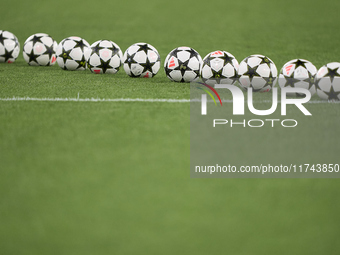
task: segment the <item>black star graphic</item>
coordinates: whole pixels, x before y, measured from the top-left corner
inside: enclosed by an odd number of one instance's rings
[[[311,88],[315,83],[315,81],[314,76],[310,75],[312,74],[309,75],[310,77],[302,81],[308,82],[306,83],[309,83],[309,88],[307,89],[311,89]]]
[[[79,66],[75,69],[79,69],[84,68],[85,70],[86,66],[86,60],[84,55],[83,55],[81,60],[75,60],[75,61],[78,65]]]
[[[107,60],[109,61],[104,61],[103,59],[100,59],[101,64],[98,66],[97,67],[102,69],[104,74],[107,70],[107,69],[111,69],[112,68],[109,63],[110,63],[110,61],[111,59]]]
[[[148,44],[143,44],[138,46],[140,47],[139,51],[144,51],[147,55],[148,50],[152,50],[150,51],[154,50],[150,48]]]
[[[220,57],[217,57],[224,60],[224,65],[226,65],[228,63],[232,64],[232,61],[234,58],[230,56],[228,56],[225,52],[224,55]]]
[[[324,91],[322,91],[328,95],[328,100],[339,100],[338,96],[339,92],[335,92],[333,86],[331,86],[331,88],[329,92]]]
[[[198,54],[194,49],[190,48],[190,50],[186,50],[190,53],[190,58],[196,57],[197,59]]]
[[[106,48],[112,51],[112,56],[113,56],[119,52],[119,49],[117,48],[113,45],[110,47],[108,47]]]
[[[53,48],[53,44],[49,47],[46,45],[45,44],[46,50],[43,54],[45,54],[49,55],[49,59],[53,58],[52,57],[53,54],[54,56],[55,52]]]
[[[268,85],[272,86],[274,81],[273,76],[272,77],[271,73],[269,77],[264,77],[262,78],[266,81],[266,85]]]
[[[208,57],[204,59],[203,58],[203,63],[209,66],[210,66],[210,61],[215,58],[210,56]]]
[[[33,43],[33,45],[38,42],[43,43],[41,40],[42,37],[45,37],[43,36],[38,36],[34,35],[34,36],[31,40]]]
[[[60,55],[57,56],[61,58],[62,58],[64,63],[65,66],[67,60],[70,59],[68,60],[72,60],[71,56],[70,58],[70,52],[73,50],[71,49],[67,51],[65,50],[63,50]]]
[[[77,44],[73,47],[76,48],[80,48],[83,52],[84,48],[88,47],[84,42],[82,39],[78,41],[75,40],[74,42]]]
[[[261,58],[261,63],[260,61],[259,65],[263,64],[267,64],[269,67],[270,61],[267,57],[258,57]]]
[[[243,74],[245,75],[248,75],[250,79],[250,81],[252,80],[254,76],[260,77],[260,76],[256,71],[256,69],[251,67],[248,65],[247,66],[247,72]]]
[[[1,57],[5,58],[5,61],[3,62],[7,62],[9,59],[13,58],[13,54],[14,48],[12,51],[8,51],[6,47],[5,49],[5,53],[1,55],[0,56]]]
[[[134,59],[134,57],[136,53],[131,54],[131,56],[128,52],[127,55],[127,57],[125,61],[123,62],[127,64],[128,64],[131,69],[131,64],[133,63],[137,63]]]
[[[30,53],[26,53],[29,58],[28,64],[29,62],[30,66],[32,62],[37,62],[35,63],[39,64],[37,60],[37,57],[41,56],[39,55],[34,54],[33,47]]]
[[[171,52],[171,56],[175,56],[177,58],[178,53],[183,51],[184,50],[180,50],[177,48],[175,49]]]
[[[295,83],[296,83],[302,80],[296,79],[294,78],[292,74],[290,77],[286,77],[286,83],[285,87],[295,87]]]
[[[132,69],[132,64],[136,64],[137,63],[134,58],[136,54],[136,52],[130,55],[131,54],[127,53],[126,61],[125,59],[124,64],[127,64],[130,70]],[[136,77],[140,77],[140,75],[136,75],[132,72],[130,72],[130,76],[135,78]]]
[[[3,36],[3,32],[1,33],[0,34],[0,42],[3,46],[4,44],[4,40],[6,39],[10,39],[8,38]]]
[[[217,81],[217,83],[220,83],[220,80],[225,77],[223,75],[222,73],[223,69],[219,70],[218,72],[213,70],[212,69],[213,73],[213,80]]]
[[[99,51],[102,49],[103,49],[105,48],[98,45],[101,43],[96,44],[96,45],[92,47],[92,53],[97,53],[95,54],[99,55]]]
[[[307,62],[300,59],[297,59],[296,61],[291,64],[295,64],[295,69],[296,69],[300,66],[301,66],[305,68],[306,68],[305,63],[307,63]]]
[[[182,62],[180,61],[179,65],[179,69],[181,72],[181,73],[183,77],[186,71],[190,71],[192,70],[188,65],[190,59],[186,60],[188,61]]]
[[[155,63],[150,63],[149,59],[147,57],[146,62],[147,63],[140,63],[140,64],[143,68],[142,74],[143,73],[149,71],[152,73],[152,67],[154,64]]]
[[[339,77],[340,76],[338,72],[337,73],[338,68],[333,69],[327,68],[328,69],[328,73],[326,75],[330,77],[331,82],[333,82],[335,77]]]

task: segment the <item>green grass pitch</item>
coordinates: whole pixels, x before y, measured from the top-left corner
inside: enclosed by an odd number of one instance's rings
[[[190,179],[190,103],[106,102],[70,102],[0,101],[0,255],[40,254],[203,254],[339,254],[340,197],[339,181],[335,179]],[[88,1],[28,1],[1,1],[0,29],[13,32],[19,39],[22,47],[27,37],[38,32],[48,33],[58,41],[73,35],[83,37],[90,43],[102,39],[114,40],[124,51],[132,44],[145,41],[156,47],[161,55],[162,65],[167,54],[178,46],[191,46],[203,56],[214,50],[230,51],[239,61],[251,54],[264,54],[271,58],[280,69],[285,62],[295,58],[307,58],[319,68],[329,62],[340,61],[338,13],[340,2],[329,0],[276,1],[262,0],[226,1],[180,0],[166,1]],[[189,84],[170,83],[162,68],[153,79],[131,79],[121,70],[115,75],[95,75],[90,72],[66,72],[57,67],[31,67],[26,64],[21,54],[14,64],[0,64],[0,98],[16,97],[55,98],[92,98],[135,98],[190,99]],[[253,136],[255,142],[261,142],[260,148],[272,148],[278,150],[273,155],[274,159],[311,161],[317,159],[328,161],[337,160],[339,151],[339,104],[313,104],[309,108],[315,117],[313,122],[302,122],[301,127],[289,137],[275,129],[269,131],[263,139],[259,133],[239,133],[239,137],[231,137],[230,144],[237,146],[229,152],[235,161],[245,160],[244,153],[252,153],[249,149],[244,150],[240,144]],[[292,113],[292,117],[301,116],[297,111]],[[268,99],[270,94],[257,97]]]

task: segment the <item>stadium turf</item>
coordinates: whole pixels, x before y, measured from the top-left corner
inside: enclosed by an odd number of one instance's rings
[[[190,103],[134,102],[70,102],[0,101],[0,254],[222,254],[339,254],[339,181],[334,179],[190,179]],[[339,61],[338,13],[340,2],[311,0],[289,1],[191,1],[75,1],[19,1],[4,1],[0,21],[0,29],[11,31],[18,37],[22,46],[27,37],[38,32],[48,33],[58,41],[73,35],[81,36],[91,43],[100,39],[108,39],[117,43],[123,51],[133,43],[144,41],[156,47],[161,56],[162,64],[167,54],[176,47],[185,45],[195,48],[203,57],[214,49],[230,51],[239,61],[251,54],[264,54],[271,58],[280,69],[285,62],[295,58],[307,58],[319,68],[328,62]],[[90,72],[66,72],[57,67],[31,67],[26,64],[21,54],[14,64],[0,64],[0,98],[24,97],[41,98],[99,98],[190,99],[189,85],[170,82],[161,69],[153,79],[131,79],[121,70],[115,75],[95,75]],[[260,131],[236,131],[224,149],[236,162],[257,160],[259,155],[265,160],[279,162],[305,161],[338,164],[339,141],[338,136],[340,104],[314,104],[307,107],[313,114],[313,120],[302,118],[301,125],[291,135],[278,129],[264,129]],[[255,96],[259,102],[270,99],[271,94],[260,94]],[[290,118],[300,118],[302,113],[292,110]],[[268,155],[260,154],[260,149],[272,152]]]

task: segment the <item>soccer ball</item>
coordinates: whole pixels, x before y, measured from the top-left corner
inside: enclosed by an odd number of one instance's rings
[[[292,87],[308,89],[312,95],[316,93],[316,88],[314,82],[314,78],[317,72],[317,68],[310,62],[306,60],[302,59],[295,59],[286,63],[282,68],[280,72],[278,81],[281,88],[286,87]],[[288,95],[293,96],[304,96],[304,94],[296,93],[288,93]]]
[[[17,58],[19,54],[20,50],[20,45],[18,40],[16,36],[12,33],[7,31],[1,30],[0,31],[0,62],[13,63]]]
[[[145,43],[135,43],[128,48],[125,52],[123,58],[123,66],[126,73],[131,77],[141,77],[150,78],[156,75],[160,68],[160,56],[157,50],[152,45]]]
[[[119,46],[115,43],[111,41],[107,40],[99,40],[94,43],[90,46],[91,50],[87,63],[88,67],[93,73],[98,74],[114,74],[118,72],[120,67],[122,63],[122,52]]]
[[[47,34],[43,33],[38,33],[32,35],[28,37],[24,44],[23,49],[23,56],[25,60],[29,65],[36,66],[40,65],[41,66],[48,66],[56,64],[56,54],[55,54],[58,45],[56,41],[52,37]]]
[[[252,55],[247,57],[241,61],[238,72],[240,86],[245,89],[252,87],[254,92],[265,92],[270,91],[273,86],[275,85],[277,77],[277,68],[272,60],[265,56],[256,54],[257,55]]]
[[[204,57],[202,66],[200,70],[200,75],[203,81],[209,85],[220,84],[234,84],[237,78],[237,72],[239,64],[235,57],[231,53],[224,51],[215,51],[208,54]]]
[[[193,49],[189,47],[178,47],[171,51],[167,56],[165,60],[164,66],[165,72],[168,78],[173,81],[180,82],[190,82],[194,80],[199,77],[199,71],[201,67],[202,63],[202,59],[198,52]]]
[[[315,77],[315,81],[317,94],[321,99],[328,100],[340,100],[340,63],[336,62],[332,62],[325,65],[320,68],[317,73]]]
[[[85,40],[79,37],[72,36],[64,39],[59,43],[56,53],[57,57],[57,62],[60,67],[65,70],[86,70],[86,63],[89,57],[90,51],[90,47],[89,43]]]

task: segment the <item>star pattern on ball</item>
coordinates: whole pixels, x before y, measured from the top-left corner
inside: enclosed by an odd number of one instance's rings
[[[80,40],[75,40],[73,41],[77,44],[73,47],[76,48],[80,48],[83,52],[84,48],[88,47],[84,42],[82,39]]]
[[[212,69],[213,73],[213,78],[218,79],[219,82],[219,79],[224,78],[223,74],[222,73],[223,69],[222,69],[218,71],[216,71]]]
[[[4,45],[4,41],[5,39],[9,39],[10,38],[4,37],[3,33],[0,33],[0,43]]]
[[[97,44],[91,48],[92,50],[92,54],[95,53],[98,55],[99,55],[99,51],[105,48],[106,47],[103,47],[99,45],[101,43],[99,43]]]
[[[187,71],[191,71],[192,69],[190,68],[188,64],[189,64],[190,59],[188,59],[188,60],[184,62],[180,61],[179,66],[180,67],[178,67],[180,71],[182,76],[184,76],[185,72]]]
[[[198,56],[197,58],[198,54],[194,49],[190,48],[190,50],[185,50],[190,53],[190,58],[189,56],[190,59],[194,57],[196,57],[198,60]]]
[[[55,53],[54,49],[53,48],[53,44],[50,46],[45,45],[46,49],[46,51],[42,54],[47,54],[49,57],[50,60]]]
[[[41,56],[39,55],[34,54],[33,47],[30,53],[26,53],[29,59],[28,62],[29,64],[33,62],[37,62],[35,63],[39,64],[37,60],[37,57]]]
[[[82,59],[80,60],[75,60],[75,61],[78,65],[79,66],[75,69],[81,69],[82,68],[86,69],[86,60],[84,55],[82,55]]]
[[[295,83],[302,81],[298,79],[295,79],[292,74],[290,77],[286,77],[285,80],[286,78],[286,82],[285,87],[295,87]]]
[[[62,58],[64,65],[66,64],[67,60],[72,60],[71,56],[70,58],[70,54],[72,50],[73,49],[67,50],[67,51],[63,49],[63,50],[59,56],[58,57]],[[64,67],[65,71],[67,69],[65,65]]]
[[[329,92],[323,91],[324,93],[328,95],[328,100],[339,100],[339,96],[338,98],[339,92],[335,92],[333,87],[332,85]]]
[[[154,64],[155,63],[150,63],[149,58],[147,58],[145,63],[140,63],[140,64],[143,68],[142,74],[143,73],[149,71],[152,73],[153,73],[152,71],[152,67]]]
[[[274,79],[271,73],[270,72],[270,76],[268,77],[261,77],[266,81],[266,85],[268,85],[272,86],[274,81]]]
[[[296,79],[294,77],[294,72],[293,72],[289,75],[291,76],[287,76],[283,75],[284,78],[280,78],[283,79],[285,79],[285,87],[295,87],[295,83],[300,81],[302,80]],[[296,62],[292,63],[292,64],[296,64],[294,63]]]
[[[182,50],[181,50],[177,48],[175,49],[171,52],[171,56],[173,56],[177,58],[178,58],[178,53],[184,51]]]
[[[102,69],[103,73],[106,73],[107,69],[112,69],[112,66],[111,68],[110,63],[111,59],[110,59],[106,61],[105,61],[102,59],[100,59],[100,63],[101,61],[100,65],[97,66],[97,67]]]
[[[302,81],[304,81],[308,83],[309,84],[309,88],[307,89],[311,89],[314,84],[315,86],[315,80],[313,76],[311,74],[310,77]]]
[[[261,76],[257,73],[257,72],[255,68],[253,68],[248,65],[247,66],[247,71],[243,74],[249,76],[250,80],[252,80],[254,76],[259,77]]]
[[[336,71],[338,71],[338,68],[332,69],[328,67],[328,69],[327,67],[328,73],[327,72],[326,76],[329,76],[332,83],[334,81],[335,77],[340,77],[340,74]]]
[[[132,54],[127,53],[127,56],[125,61],[123,62],[126,64],[127,64],[130,70],[132,69],[131,66],[132,68],[132,64],[138,64],[136,60],[134,58],[137,52],[135,52]],[[130,73],[129,75],[134,78],[136,77],[140,77],[140,75],[135,75],[132,71]]]
[[[128,64],[131,69],[131,64],[133,63],[137,63],[134,58],[137,52],[136,52],[132,54],[127,53],[127,55],[126,59],[124,63]]]
[[[139,50],[137,51],[144,51],[147,55],[148,50],[154,51],[153,50],[153,49],[148,46],[150,45],[146,44],[141,44],[143,45],[139,45]]]
[[[271,61],[266,57],[258,57],[261,59],[261,63],[260,61],[259,65],[263,64],[267,64],[269,66]]]
[[[9,59],[14,58],[13,55],[14,48],[12,51],[8,51],[6,47],[5,49],[5,53],[1,55],[0,56],[1,57],[5,58],[5,61],[3,62],[7,62]]]
[[[304,61],[300,59],[295,60],[297,61],[292,62],[292,64],[295,64],[295,69],[296,69],[300,66],[301,66],[307,69],[305,65],[305,64],[309,62],[305,61]]]
[[[43,43],[41,44],[45,44],[41,41],[41,39],[43,37],[45,36],[41,36],[34,35],[32,39],[30,41],[34,42],[33,43],[33,45],[37,43],[38,42]]]
[[[119,51],[119,49],[113,45],[110,47],[106,47],[106,49],[108,49],[112,51],[112,56],[118,53]]]
[[[225,53],[224,54],[224,55],[217,58],[223,59],[221,60],[224,60],[224,65],[226,65],[228,63],[233,64],[232,61],[234,58],[230,56]]]

